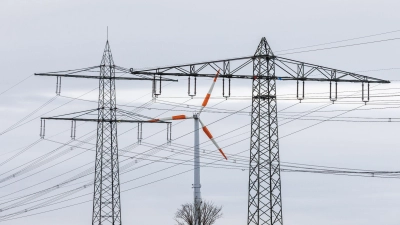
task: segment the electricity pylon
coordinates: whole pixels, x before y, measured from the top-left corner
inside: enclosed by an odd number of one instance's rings
[[[340,70],[276,56],[275,56],[266,39],[262,38],[254,55],[246,57],[226,59],[204,62],[162,67],[141,70],[129,69],[132,74],[165,77],[170,76],[188,76],[188,96],[192,96],[190,90],[191,86],[190,78],[194,78],[196,86],[196,79],[202,77],[212,78],[217,70],[221,70],[221,76],[223,80],[223,96],[227,98],[231,95],[230,79],[252,79],[252,97],[251,122],[249,179],[248,188],[248,210],[247,225],[283,225],[279,146],[276,89],[276,81],[297,81],[297,97],[300,101],[305,98],[304,85],[305,81],[320,81],[329,82],[330,92],[330,100],[333,102],[337,100],[337,86],[339,82],[353,82],[362,84],[361,100],[365,103],[369,101],[369,83],[390,83],[389,81],[378,79]],[[228,94],[224,93],[228,88]],[[228,82],[224,83],[226,78]],[[275,74],[283,74],[278,76]]]
[[[141,76],[127,77],[115,77],[116,72],[128,73],[127,69],[115,65],[108,40],[107,40],[100,65],[81,69],[46,73],[37,73],[34,75],[45,76],[57,76],[56,92],[59,96],[61,88],[61,77],[86,78],[99,80],[99,87],[98,108],[74,113],[66,114],[73,117],[64,117],[64,115],[52,117],[41,117],[41,136],[44,137],[45,120],[68,120],[72,121],[71,130],[71,136],[74,140],[76,132],[76,121],[97,122],[97,133],[94,182],[93,206],[92,221],[93,225],[121,225],[121,209],[120,188],[119,171],[117,123],[147,123],[151,118],[126,111],[117,109],[115,80],[150,80],[154,82],[154,79]],[[97,118],[83,118],[94,111],[97,111]],[[119,115],[134,119],[133,120],[119,119]],[[99,76],[92,76],[93,72],[99,73]],[[176,81],[169,79],[159,79],[165,81]]]
[[[166,121],[176,120],[193,119],[194,121],[194,182],[193,186],[194,192],[194,225],[202,225],[201,218],[201,202],[202,204],[201,195],[200,172],[200,161],[199,126],[199,122],[204,132],[212,142],[217,149],[227,161],[227,157],[214,139],[211,133],[201,120],[200,117],[202,111],[207,105],[210,98],[216,82],[219,74],[221,70],[218,70],[209,90],[204,99],[200,110],[192,116],[183,115],[179,115],[162,118],[158,118],[150,120],[149,122],[153,122]]]

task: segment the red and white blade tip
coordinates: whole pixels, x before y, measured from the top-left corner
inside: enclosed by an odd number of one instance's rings
[[[202,107],[199,113],[201,113],[201,112],[208,103],[209,100],[214,87],[217,79],[219,75],[220,71],[221,70],[218,70],[216,76],[214,78],[213,83],[212,83],[210,88],[206,96],[205,97],[204,101],[203,99]]]
[[[160,118],[149,120],[149,122],[157,122],[161,121],[176,120],[189,119],[194,118],[189,116],[183,115],[177,115],[175,116],[168,117],[162,118]]]
[[[222,150],[214,139],[211,133],[205,125],[204,127],[204,125],[200,119],[199,120],[200,122],[203,130],[205,133],[217,148],[224,158],[227,160],[227,158],[223,151]]]

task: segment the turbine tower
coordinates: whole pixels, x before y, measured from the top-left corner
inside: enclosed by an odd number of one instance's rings
[[[212,135],[208,129],[200,119],[200,115],[203,110],[207,105],[218,77],[220,70],[218,70],[214,78],[210,88],[208,92],[203,101],[200,111],[191,116],[182,115],[178,115],[170,117],[153,119],[148,122],[154,122],[175,120],[190,119],[194,119],[194,181],[193,185],[194,193],[194,225],[201,225],[201,214],[200,212],[202,200],[201,199],[201,194],[200,171],[200,154],[199,131],[199,122],[204,132],[212,142],[219,151],[223,157],[227,160],[227,157],[214,139]]]
[[[194,195],[194,207],[195,205],[194,214],[194,225],[201,225],[201,217],[200,210],[202,201],[201,194],[200,163],[200,149],[199,124],[199,120],[198,115],[195,114],[193,117],[194,117],[194,181],[193,185]]]

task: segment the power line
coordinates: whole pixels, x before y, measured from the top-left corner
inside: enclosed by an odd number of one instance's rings
[[[6,129],[1,132],[0,135],[2,135],[15,128],[19,126],[18,125],[31,116],[36,113],[49,104],[54,101],[57,97],[58,96],[54,96],[54,97],[50,99],[40,106],[31,112],[26,116],[21,119]]]
[[[282,50],[275,51],[277,52],[281,52],[295,50],[307,48],[320,46],[324,45],[328,45],[331,44],[344,42],[361,39],[378,36],[387,34],[399,32],[400,30],[393,30],[395,31],[391,31],[380,33],[364,36],[353,38],[345,39],[337,41],[328,42],[320,44],[317,44],[301,47],[294,48]]]
[[[30,75],[26,77],[21,80],[15,84],[8,88],[2,92],[1,91],[0,95],[2,95],[10,90],[15,87],[22,83],[34,75]]]
[[[164,178],[162,179],[161,180],[162,180],[166,179]],[[159,181],[160,181],[160,180],[156,180]],[[153,183],[155,182],[150,182]],[[149,184],[148,182],[147,185]],[[181,172],[180,174],[182,174]],[[125,191],[126,191],[126,190],[125,189]]]
[[[399,40],[400,38],[389,38],[391,39],[386,39],[374,41],[359,43],[345,45],[339,46],[328,47],[324,48],[308,50],[293,52],[285,53],[279,55],[282,55],[296,54],[301,53],[312,52],[325,50],[341,48],[348,47],[363,45],[376,43],[392,41]]]

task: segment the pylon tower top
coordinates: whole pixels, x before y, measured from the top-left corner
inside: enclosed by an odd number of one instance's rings
[[[108,39],[106,42],[105,48],[103,54],[102,60],[101,61],[101,65],[110,66],[115,66],[111,50],[110,45]]]
[[[265,55],[274,56],[274,54],[272,50],[265,37],[263,37],[260,42],[254,55],[257,56],[261,55]]]

